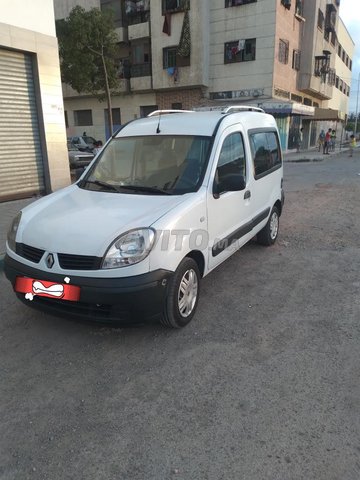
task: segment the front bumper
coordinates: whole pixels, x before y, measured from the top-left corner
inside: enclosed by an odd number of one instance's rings
[[[29,306],[52,314],[86,320],[91,320],[101,322],[123,322],[142,323],[157,317],[161,314],[166,296],[168,282],[174,273],[166,270],[158,270],[151,272],[131,277],[119,278],[103,278],[76,276],[71,275],[71,285],[80,287],[80,296],[79,301],[71,301],[35,296],[32,301],[26,300],[24,294],[17,293],[18,298]],[[14,288],[17,277],[24,277],[63,284],[65,275],[49,273],[23,264],[6,255],[4,261],[4,271]]]

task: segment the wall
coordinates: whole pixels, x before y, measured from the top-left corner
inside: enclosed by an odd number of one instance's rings
[[[57,40],[55,36],[55,29],[53,5],[52,0],[38,0],[34,2],[25,2],[21,0],[11,0],[2,10],[1,19],[6,18],[8,23],[0,23],[0,46],[34,54],[36,67],[35,72],[38,77],[38,87],[39,95],[38,102],[41,112],[43,133],[42,146],[44,154],[44,160],[47,164],[45,170],[49,171],[49,177],[46,181],[50,190],[55,190],[70,184],[70,176],[68,154],[66,144],[66,134],[65,125]],[[19,26],[26,25],[26,29]]]
[[[0,19],[2,23],[7,24],[24,29],[51,36],[55,36],[55,28],[53,6],[52,0],[37,0],[33,1],[15,0],[1,0],[1,14]]]
[[[210,64],[211,92],[232,91],[261,88],[265,88],[265,97],[271,97],[272,93],[273,65],[275,21],[275,2],[264,0],[259,0],[253,3],[224,8],[225,0],[213,0],[211,4],[210,19]],[[224,43],[244,39],[250,39],[256,37],[256,60],[229,64],[224,64]]]
[[[342,47],[350,58],[352,60],[353,58],[355,45],[342,20],[339,19],[337,35],[338,36],[338,40]],[[332,99],[325,103],[326,108],[330,108],[340,110],[344,115],[348,113],[349,103],[349,97],[342,92],[337,88],[333,88],[333,95]],[[345,81],[347,85],[351,85],[352,72],[351,71],[337,54],[336,55],[335,64],[336,74],[339,78]]]

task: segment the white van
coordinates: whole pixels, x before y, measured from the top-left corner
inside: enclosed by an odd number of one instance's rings
[[[257,234],[258,242],[271,246],[277,238],[284,198],[282,157],[275,119],[256,107],[231,107],[223,111],[190,112],[160,111],[126,124],[105,146],[76,183],[41,199],[23,209],[14,220],[8,234],[5,272],[19,298],[29,305],[53,313],[111,322],[131,319],[142,323],[145,319],[158,318],[166,326],[177,328],[185,326],[193,317],[198,303],[201,279]]]

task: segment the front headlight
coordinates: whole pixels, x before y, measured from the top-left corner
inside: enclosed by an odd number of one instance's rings
[[[107,269],[123,267],[138,263],[147,257],[153,247],[155,236],[155,231],[147,227],[142,229],[137,229],[127,232],[114,241],[114,242],[108,249],[104,257],[102,264],[102,269]]]
[[[11,225],[8,231],[7,240],[8,245],[11,250],[15,252],[16,250],[16,236],[22,213],[20,211],[13,220]]]

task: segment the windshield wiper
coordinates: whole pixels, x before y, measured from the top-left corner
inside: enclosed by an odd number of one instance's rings
[[[82,184],[93,184],[107,189],[113,191],[117,191],[115,192],[121,193],[121,187],[118,187],[114,185],[103,181],[97,180],[83,180]]]
[[[173,195],[169,191],[163,190],[156,187],[145,186],[135,185],[122,185],[118,187],[120,188],[118,189],[125,190],[129,190],[142,192],[146,193],[150,193],[168,195]]]

